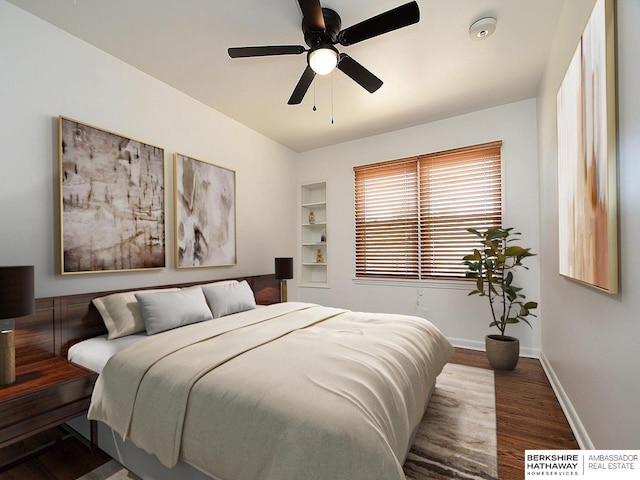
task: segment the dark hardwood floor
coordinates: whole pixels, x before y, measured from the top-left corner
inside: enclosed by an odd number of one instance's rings
[[[74,480],[91,471],[110,460],[110,456],[100,450],[95,454],[91,454],[88,443],[85,439],[80,440],[76,435],[70,435],[65,427],[56,427],[0,450],[0,465],[4,465],[24,456],[25,458],[14,466],[7,469],[0,468],[0,480]],[[33,450],[44,449],[41,453],[32,453]]]
[[[515,371],[509,372],[495,372],[499,476],[500,480],[516,480],[524,478],[524,450],[529,449],[579,449],[577,443],[539,361],[522,357]],[[0,480],[73,480],[108,461],[109,457],[102,452],[92,455],[86,445],[60,428],[58,428],[27,440],[0,450],[0,465],[35,447],[61,439],[45,452],[34,456],[5,471],[0,471]],[[484,353],[457,348],[451,362],[481,368],[490,369]]]

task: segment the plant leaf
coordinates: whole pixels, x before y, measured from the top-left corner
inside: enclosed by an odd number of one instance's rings
[[[525,318],[521,318],[521,320],[527,324],[528,326],[532,328],[532,326],[530,322]]]
[[[486,236],[488,240],[493,240],[501,238],[504,238],[508,236],[508,232],[505,231],[501,229],[490,229],[489,231],[488,229]]]
[[[523,256],[527,253],[527,249],[525,249],[519,246],[510,246],[506,248],[504,254],[509,257],[514,257]]]
[[[505,283],[507,286],[511,285],[511,284],[513,280],[513,273],[509,271],[505,279]]]

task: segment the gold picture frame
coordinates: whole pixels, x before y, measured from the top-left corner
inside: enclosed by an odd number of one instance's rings
[[[178,153],[174,153],[174,200],[175,222],[175,255],[176,269],[185,268],[231,266],[237,264],[236,249],[236,224],[235,171]]]
[[[165,232],[165,194],[164,149],[59,115],[58,119],[59,153],[61,260],[61,274],[124,272],[164,268],[166,263]]]
[[[559,248],[559,274],[609,293],[618,293],[617,186],[616,155],[615,30],[614,0],[597,0],[591,15],[557,94]]]

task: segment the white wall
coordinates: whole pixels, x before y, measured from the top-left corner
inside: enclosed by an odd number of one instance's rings
[[[565,403],[569,415],[582,447],[603,449],[640,449],[640,414],[637,407],[640,396],[640,276],[640,251],[637,246],[640,235],[640,103],[640,31],[637,26],[640,22],[640,2],[633,0],[617,0],[618,82],[618,139],[620,295],[610,295],[558,276],[558,245],[556,125],[556,94],[569,62],[593,5],[593,1],[569,0],[565,7],[538,98],[538,116],[540,167],[540,223],[542,334],[542,357],[553,379],[559,382],[558,392]]]
[[[2,144],[0,159],[0,265],[33,264],[36,272],[36,293],[39,297],[273,272],[273,257],[295,254],[296,218],[296,154],[151,77],[4,1],[0,0],[0,133]],[[62,115],[165,148],[167,268],[159,271],[60,276],[57,116]],[[236,171],[237,231],[237,263],[235,267],[176,270],[174,266],[173,152],[180,152]]]
[[[443,150],[497,140],[503,140],[502,156],[504,164],[505,204],[505,225],[514,226],[523,233],[523,243],[538,253],[538,190],[536,116],[536,100],[527,100],[449,119],[300,154],[299,171],[299,183],[306,183],[319,180],[327,180],[328,223],[327,236],[329,242],[330,288],[299,288],[299,295],[302,300],[358,310],[392,312],[423,316],[432,321],[457,345],[484,349],[484,336],[492,331],[488,328],[491,316],[486,299],[475,297],[467,298],[468,282],[447,287],[442,284],[416,284],[391,286],[387,283],[374,285],[354,283],[354,201],[353,166]],[[539,322],[534,319],[533,330],[523,324],[508,329],[506,333],[519,337],[523,354],[537,356],[539,349]],[[538,257],[533,257],[529,263],[530,270],[519,276],[529,299],[539,300],[539,280]],[[339,129],[339,117],[335,126]]]

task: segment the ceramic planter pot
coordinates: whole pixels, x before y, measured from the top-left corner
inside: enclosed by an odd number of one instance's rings
[[[487,335],[485,338],[485,345],[487,357],[492,368],[499,370],[514,370],[519,360],[519,340],[515,337],[495,335]]]

